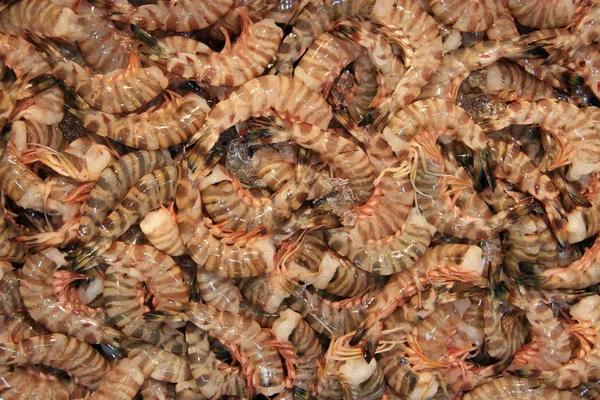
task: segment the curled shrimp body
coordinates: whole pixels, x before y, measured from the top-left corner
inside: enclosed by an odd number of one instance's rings
[[[90,259],[100,254],[110,247],[111,242],[117,238],[148,213],[161,205],[174,200],[177,182],[181,174],[181,167],[168,166],[156,170],[142,177],[121,201],[114,211],[103,221],[98,230],[86,245],[71,257],[74,259],[73,268],[78,269],[85,266]]]
[[[196,170],[201,163],[205,163],[204,159],[217,141],[220,133],[238,123],[246,120],[253,116],[264,114],[272,110],[277,114],[295,122],[304,122],[318,127],[322,129],[326,129],[333,115],[331,108],[321,96],[307,87],[299,79],[277,76],[262,76],[245,83],[227,98],[216,105],[207,116],[204,129],[200,130],[191,140],[197,143],[188,155],[188,162],[191,170]]]
[[[81,29],[78,23],[78,17],[73,10],[55,4],[48,0],[27,0],[14,3],[0,12],[0,32],[17,36],[22,36],[28,31],[40,35],[68,40],[77,39],[82,34]]]
[[[49,282],[58,269],[67,263],[57,249],[48,249],[38,254],[29,256],[24,265],[19,290],[24,304],[32,318],[53,332],[63,333],[89,343],[105,343],[113,345],[117,345],[122,337],[120,332],[112,328],[103,325],[96,319],[62,305]]]
[[[90,194],[83,216],[80,221],[78,233],[80,242],[85,243],[96,233],[100,224],[118,204],[127,193],[143,176],[163,167],[172,165],[172,159],[167,150],[155,151],[146,151],[142,150],[132,152],[120,158],[102,172]]]
[[[162,207],[157,210],[150,213],[140,222],[140,228],[146,237],[154,247],[172,256],[180,256],[185,254],[186,250],[181,238],[176,216],[174,210],[171,208]]]
[[[352,44],[341,40],[329,33],[325,32],[318,36],[309,48],[294,70],[294,77],[300,80],[309,88],[320,93],[326,98],[329,94],[334,82],[343,68],[358,56],[359,52],[357,46],[352,46]]]
[[[190,255],[199,266],[209,272],[228,278],[241,278],[260,275],[274,269],[275,248],[269,236],[238,240],[233,245],[215,236],[205,224],[209,226],[213,223],[203,217],[200,193],[197,186],[186,177],[180,180],[177,186],[176,203],[179,211],[177,216],[183,241]]]
[[[476,246],[453,244],[436,246],[428,249],[422,257],[413,268],[392,275],[382,290],[375,297],[369,306],[366,318],[362,321],[350,343],[352,345],[357,345],[366,336],[366,347],[374,350],[378,340],[372,331],[370,333],[371,328],[377,328],[377,323],[388,316],[399,306],[405,303],[413,296],[433,286],[448,282],[455,282],[460,281],[469,282],[478,281],[483,271],[482,250]]]
[[[0,344],[0,364],[24,365],[31,364],[44,364],[54,368],[62,369],[72,377],[75,382],[91,389],[96,389],[109,370],[109,364],[96,350],[86,343],[59,333],[55,333],[50,335],[38,336],[18,342]]]
[[[127,357],[118,361],[116,364],[104,378],[97,389],[89,395],[86,399],[93,400],[107,400],[111,399],[130,400],[134,398],[144,381],[144,375],[138,366]]]
[[[224,342],[238,347],[238,356],[244,369],[250,390],[255,390],[264,395],[269,396],[280,392],[285,388],[283,364],[279,353],[281,346],[273,337],[256,322],[246,317],[223,311],[219,311],[205,304],[191,303],[189,309],[183,314],[167,316],[176,320],[187,320],[205,331],[211,336]],[[149,313],[146,318],[155,319],[164,319],[160,313]]]
[[[188,0],[178,1],[177,3],[161,0],[154,4],[149,4],[135,7],[124,0],[102,0],[96,2],[107,7],[115,14],[111,17],[119,21],[131,23],[147,30],[169,30],[179,32],[188,32],[204,28],[210,25],[226,14],[233,4],[233,0],[212,0],[208,1]]]
[[[188,354],[190,362],[191,373],[200,392],[205,398],[212,399],[216,399],[226,396],[247,397],[247,383],[243,375],[241,368],[232,367],[218,360],[212,350],[209,342],[207,333],[192,323],[188,323],[186,327],[186,339],[188,343]]]
[[[483,384],[477,387],[463,396],[463,400],[497,400],[501,399],[522,400],[547,399],[566,400],[577,400],[579,397],[567,391],[562,391],[552,387],[538,387],[540,381],[533,379],[528,379],[515,377],[507,375]]]
[[[523,58],[527,56],[527,52],[536,46],[530,44],[534,40],[532,37],[525,35],[506,41],[500,41],[492,40],[478,43],[471,47],[463,48],[458,49],[445,54],[438,69],[421,92],[418,99],[438,98],[451,101],[456,99],[458,90],[462,81],[473,71],[490,65],[502,58]]]
[[[22,307],[22,302],[19,290],[19,276],[15,270],[9,272],[5,272],[4,275],[0,281],[0,320],[3,324],[17,313],[19,308]]]
[[[61,151],[67,147],[68,143],[63,134],[57,125],[48,125],[40,123],[36,121],[24,119],[25,120],[14,121],[12,127],[14,134],[11,134],[9,140],[17,154],[22,154],[32,146],[39,145]]]
[[[233,45],[227,45],[220,53],[201,54],[179,53],[163,58],[159,58],[160,63],[166,62],[165,68],[170,72],[188,79],[195,79],[214,86],[237,87],[261,75],[275,56],[283,34],[282,30],[271,20],[264,20],[254,23],[244,14],[244,26],[241,34]]]
[[[460,1],[453,1],[431,0],[429,3],[433,13],[445,24],[451,25],[455,29],[465,32],[478,32],[486,29],[493,24],[496,18],[506,7],[508,0],[484,0],[465,3]]]
[[[123,116],[95,110],[90,107],[83,99],[74,93],[77,98],[77,105],[68,107],[69,111],[80,119],[85,127],[92,132],[103,137],[107,137],[116,142],[138,149],[155,150],[170,147],[184,142],[196,133],[201,127],[210,109],[204,98],[192,93],[182,96],[167,91],[168,99],[161,107],[140,113],[130,114]]]
[[[199,268],[196,276],[199,291],[203,301],[209,305],[220,311],[228,311],[234,313],[239,313],[241,300],[243,299],[242,295],[234,279],[227,278],[216,275]]]
[[[183,382],[191,380],[192,378],[189,360],[187,355],[180,355],[174,354],[163,349],[149,344],[142,344],[137,343],[133,344],[128,344],[126,348],[127,357],[135,363],[140,369],[145,377],[149,377],[159,381],[174,383]]]
[[[520,35],[515,23],[513,15],[507,7],[496,17],[493,24],[489,26],[486,30],[486,34],[489,40],[495,40],[504,41],[512,39],[517,37]]]
[[[506,110],[493,116],[482,125],[486,131],[497,130],[510,125],[529,125],[534,124],[550,131],[553,136],[557,136],[560,147],[560,154],[552,158],[552,163],[548,168],[548,172],[565,165],[569,165],[569,170],[567,174],[567,180],[577,180],[600,169],[600,159],[597,155],[600,151],[600,142],[595,127],[586,114],[574,105],[557,100],[545,99],[534,102],[518,102],[507,105]]]
[[[143,68],[136,53],[132,52],[127,67],[123,70],[118,70],[105,74],[95,74],[89,67],[83,67],[75,62],[70,60],[63,56],[58,48],[46,41],[30,33],[29,37],[36,47],[42,51],[52,64],[54,73],[77,92],[89,106],[103,112],[116,114],[120,113],[131,112],[146,105],[151,100],[161,93],[168,86],[168,80],[160,68],[154,66]]]
[[[258,177],[271,191],[276,192],[293,179],[295,175],[294,161],[293,157],[289,157],[272,147],[265,146],[260,148],[254,153],[252,161],[256,163],[257,167],[256,173]]]
[[[555,28],[563,27],[572,22],[574,16],[577,8],[577,1],[571,0],[553,0],[547,3],[542,7],[534,0],[508,0],[508,7],[519,23],[525,26],[542,29]]]
[[[353,190],[353,194],[358,204],[364,204],[373,195],[373,187],[372,183],[375,178],[372,164],[368,157],[366,152],[353,142],[334,133],[306,123],[288,123],[280,119],[275,119],[266,125],[265,139],[257,139],[263,143],[271,143],[281,140],[291,140],[300,146],[311,150],[331,167],[333,177],[348,179],[348,187]],[[252,143],[253,139],[245,137],[248,142]]]

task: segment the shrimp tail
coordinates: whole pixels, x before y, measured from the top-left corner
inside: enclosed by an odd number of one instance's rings
[[[546,216],[552,232],[556,239],[559,243],[562,249],[568,247],[569,243],[568,238],[567,223],[566,219],[562,218],[561,213],[552,205],[548,205],[546,208]]]
[[[369,364],[375,355],[382,334],[383,328],[383,321],[379,321],[379,322],[370,327],[365,334],[365,338],[363,352],[363,356],[366,362]]]
[[[565,180],[564,176],[558,171],[552,171],[551,176],[552,180],[559,191],[561,197],[561,201],[565,211],[570,212],[575,208],[575,205],[579,205],[585,207],[592,207],[591,203],[581,193]]]
[[[93,6],[107,9],[112,14],[111,19],[127,22],[126,14],[130,13],[134,8],[127,2],[122,2],[115,0],[91,0],[90,2]]]
[[[65,60],[65,57],[57,46],[54,45],[50,40],[42,38],[34,33],[27,30],[25,35],[27,40],[38,50],[42,53],[42,54],[51,64],[55,64],[62,60]]]
[[[495,228],[500,230],[504,230],[514,222],[519,219],[527,215],[534,210],[537,205],[533,197],[528,197],[518,202],[504,210],[500,212],[493,217],[492,224]]]
[[[315,397],[309,392],[297,386],[294,386],[292,390],[292,396],[293,400],[317,400],[317,398]]]
[[[154,310],[144,314],[144,319],[147,321],[165,321],[180,322],[184,322],[188,321],[187,315],[183,312],[177,312],[162,310]]]
[[[561,88],[570,92],[575,88],[583,86],[584,82],[584,78],[579,74],[569,69],[562,67],[557,71],[552,69],[552,76],[561,84]]]
[[[255,121],[254,126],[242,139],[242,143],[250,145],[272,144],[287,141],[291,139],[293,135],[288,124],[287,124],[282,120],[278,118],[272,118],[270,119],[262,119]]]
[[[554,375],[553,371],[530,370],[524,369],[519,370],[509,371],[509,373],[523,378],[543,380],[547,383],[551,383],[554,379]]]
[[[279,228],[275,233],[279,235],[284,234],[290,234],[301,230],[322,228],[325,229],[333,229],[343,226],[340,217],[329,211],[316,209],[313,209],[308,212],[303,213],[298,218],[290,220],[287,224]]]
[[[149,33],[143,29],[139,27],[134,24],[130,24],[130,28],[134,35],[136,39],[140,41],[149,49],[150,53],[141,53],[147,56],[151,59],[155,61],[163,60],[173,54],[175,52],[171,49],[164,43],[160,41]]]
[[[357,124],[344,108],[341,110],[334,110],[334,116],[341,125],[357,140],[362,143],[366,143],[367,141],[364,130],[359,129],[360,124],[361,123]]]
[[[77,94],[75,90],[70,86],[61,81],[60,86],[64,93],[67,101],[65,101],[65,108],[70,112],[77,117],[82,117],[85,115],[85,111],[88,111],[90,108],[83,98]]]
[[[490,148],[486,148],[474,156],[473,165],[473,171],[474,187],[478,193],[489,187],[493,193],[496,187],[495,177],[493,173],[493,159]]]
[[[86,266],[93,258],[107,250],[113,242],[110,238],[101,236],[100,234],[96,234],[95,239],[94,238],[87,244],[84,247],[70,255],[66,257],[73,260],[72,269],[75,271],[83,271],[87,270]]]
[[[32,97],[49,89],[55,85],[59,83],[59,79],[51,74],[41,74],[31,79],[24,84],[19,90],[19,97],[15,100],[23,100],[21,99]]]

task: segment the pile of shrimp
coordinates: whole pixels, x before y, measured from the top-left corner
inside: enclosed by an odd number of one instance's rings
[[[14,0],[0,3],[0,326],[0,399],[481,399],[600,399],[600,0],[242,0]]]

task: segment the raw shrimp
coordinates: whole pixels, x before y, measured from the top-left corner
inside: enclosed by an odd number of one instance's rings
[[[215,86],[237,87],[261,75],[275,56],[284,32],[271,20],[262,20],[254,24],[248,16],[242,13],[243,28],[241,34],[232,46],[227,39],[225,48],[220,53],[200,54],[185,53],[165,54],[157,54],[150,57],[165,65],[165,69],[175,74],[188,79],[194,79]]]
[[[80,311],[62,304],[50,283],[59,268],[67,264],[63,256],[57,249],[52,248],[33,255],[29,255],[24,264],[19,289],[24,304],[33,319],[41,324],[51,331],[63,333],[89,343],[107,343],[113,345],[118,345],[123,336],[119,331],[104,325],[91,315],[86,315]],[[70,281],[66,277],[65,287]]]
[[[322,352],[322,347],[315,332],[301,316],[301,315],[289,309],[281,312],[280,316],[273,324],[273,330],[274,334],[279,341],[283,343],[289,343],[294,349],[297,358],[294,364],[295,369],[292,380],[292,384],[295,388],[299,388],[309,393],[314,392],[318,381],[318,365]]]
[[[356,21],[343,21],[335,25],[335,29],[334,34],[343,36],[348,38],[367,49],[369,58],[377,71],[377,80],[378,86],[377,93],[370,106],[374,107],[384,101],[387,96],[392,94],[405,71],[405,66],[393,51],[392,47],[384,34],[377,34],[371,31],[372,27],[364,23]],[[395,45],[397,43],[401,48],[407,45],[401,40],[395,40],[393,36],[389,38]],[[411,53],[406,58],[410,59]],[[293,72],[296,76],[297,69]]]
[[[160,69],[154,66],[145,68],[141,66],[139,58],[135,52],[131,52],[128,66],[123,70],[117,70],[104,75],[94,73],[90,68],[82,66],[66,58],[57,47],[45,40],[30,33],[29,38],[39,50],[43,52],[53,66],[54,73],[63,80],[65,84],[70,86],[93,108],[103,112],[116,114],[134,111],[144,106],[163,91],[168,86],[168,79]]]
[[[309,48],[294,70],[294,78],[298,79],[311,89],[322,94],[326,98],[329,94],[333,85],[334,81],[339,75],[342,69],[360,54],[358,46],[334,37],[330,32],[325,32],[318,36]]]
[[[292,299],[288,300],[290,307],[302,315],[303,317],[317,333],[333,338],[339,338],[356,329],[364,318],[368,308],[379,291],[377,289],[362,295],[338,301],[334,301],[322,299],[319,295],[306,290],[300,292],[297,288],[298,294]]]
[[[582,299],[575,305],[571,306],[570,312],[571,316],[577,320],[584,330],[591,329],[592,333],[590,340],[593,347],[588,353],[580,357],[573,358],[559,368],[553,371],[527,370],[520,370],[514,371],[518,376],[540,380],[547,384],[550,384],[560,389],[572,388],[584,382],[595,381],[600,380],[600,370],[598,367],[597,360],[600,353],[600,336],[597,326],[600,317],[598,313],[600,302],[600,296],[594,295]]]
[[[290,123],[275,117],[264,125],[259,125],[259,129],[266,129],[263,133],[245,135],[244,141],[252,144],[265,143],[271,143],[284,140],[291,140],[301,147],[311,150],[319,155],[321,159],[327,163],[331,169],[334,177],[348,180],[348,186],[352,191],[357,203],[362,205],[373,195],[373,180],[375,179],[373,167],[366,153],[352,141],[327,130],[323,130],[317,126],[304,123]],[[264,138],[255,138],[260,135]]]
[[[234,313],[239,313],[241,300],[243,299],[242,295],[234,279],[222,277],[206,271],[198,267],[197,276],[197,280],[198,290],[204,302],[209,305],[220,311],[226,311]]]
[[[62,151],[58,151],[46,146],[39,145],[28,151],[22,153],[21,158],[27,163],[39,161],[64,176],[66,176],[80,182],[84,182],[97,181],[100,175],[105,168],[114,161],[111,150],[106,146],[95,143],[90,139],[86,137],[82,137],[72,142]]]
[[[292,78],[276,76],[263,76],[251,80],[240,87],[225,100],[217,104],[208,115],[205,124],[205,128],[200,130],[190,141],[198,142],[193,148],[188,155],[189,168],[193,171],[206,163],[205,158],[218,139],[221,132],[251,117],[266,113],[272,110],[277,114],[295,122],[304,122],[318,127],[322,129],[326,129],[333,116],[331,108],[321,96],[307,87],[299,80]]]
[[[508,6],[511,12],[520,24],[529,27],[543,29],[564,27],[572,21],[577,9],[577,0],[554,0],[544,3],[543,7],[535,0],[508,0]]]
[[[210,25],[226,14],[233,4],[233,0],[212,0],[208,1],[188,0],[179,1],[175,4],[169,1],[161,0],[154,4],[147,4],[139,7],[135,7],[125,0],[96,0],[95,3],[101,6],[107,7],[112,14],[112,18],[118,21],[134,24],[146,30],[167,30],[179,32],[189,32],[204,28]]]
[[[167,150],[155,151],[148,151],[142,150],[132,152],[122,157],[103,171],[89,197],[86,208],[80,222],[78,231],[80,243],[87,243],[92,236],[96,233],[100,224],[118,204],[131,188],[144,176],[157,169],[172,165],[172,159]]]
[[[207,333],[203,330],[192,323],[188,322],[186,328],[186,339],[188,343],[188,353],[190,364],[191,372],[197,386],[202,395],[210,399],[216,399],[225,396],[246,397],[248,388],[241,368],[230,366],[217,359],[210,346]]]
[[[512,400],[527,400],[544,399],[567,400],[575,400],[580,398],[569,392],[550,387],[540,388],[538,380],[520,378],[507,375],[502,377],[497,378],[474,389],[463,396],[463,400],[497,400],[501,399]]]
[[[239,278],[259,275],[274,269],[275,248],[270,236],[252,238],[248,240],[242,240],[232,244],[228,244],[213,235],[205,225],[208,221],[202,216],[202,204],[198,187],[186,177],[177,184],[176,204],[179,210],[177,217],[183,241],[190,255],[199,266],[210,272],[224,277]]]
[[[279,309],[284,300],[290,296],[293,290],[294,282],[299,278],[292,277],[290,273],[282,273],[279,269],[265,275],[241,279],[238,282],[239,290],[245,298],[253,304],[261,308],[265,311],[271,313],[276,313]]]
[[[515,355],[509,367],[512,370],[525,368],[530,369],[555,370],[568,362],[571,357],[571,343],[569,335],[562,323],[556,319],[551,308],[540,299],[535,297],[520,286],[510,288],[509,302],[524,311],[531,328],[530,332],[532,341],[520,349]]]
[[[279,353],[282,349],[282,345],[257,323],[249,318],[223,311],[219,311],[207,305],[195,303],[191,303],[189,308],[184,314],[166,313],[166,318],[174,320],[187,320],[205,331],[211,336],[238,347],[238,358],[243,366],[244,374],[247,378],[250,393],[255,390],[264,395],[269,396],[280,392],[285,388],[283,364]],[[164,312],[151,312],[145,317],[151,320],[165,320]]]
[[[147,344],[132,343],[127,345],[125,349],[127,353],[127,357],[137,364],[145,377],[149,377],[156,380],[174,383],[188,381],[192,379],[192,377],[189,360],[187,355],[179,355],[171,353],[163,349]]]
[[[70,256],[74,260],[72,268],[77,269],[84,267],[90,259],[100,254],[110,247],[111,242],[116,239],[130,227],[141,219],[148,213],[162,204],[175,200],[175,193],[178,179],[181,175],[181,166],[168,166],[156,170],[142,177],[121,201],[114,211],[100,225],[98,230],[86,245]]]
[[[486,34],[489,40],[493,40],[506,41],[520,36],[513,17],[509,9],[506,9],[497,15],[492,25],[489,26],[486,30]]]
[[[5,260],[18,263],[22,263],[25,259],[27,255],[27,246],[21,242],[17,241],[15,238],[23,234],[23,228],[11,219],[3,205],[0,205],[0,260]]]
[[[170,91],[165,93],[166,102],[157,109],[153,108],[142,113],[137,113],[121,116],[92,109],[80,96],[73,92],[72,94],[76,101],[76,105],[67,105],[67,109],[82,121],[83,125],[92,132],[100,136],[107,137],[116,142],[139,149],[154,150],[170,147],[182,143],[194,135],[202,125],[210,108],[203,98],[193,93],[182,96]]]
[[[81,37],[82,33],[81,28],[78,22],[78,17],[74,11],[68,8],[57,5],[48,0],[26,0],[13,3],[9,6],[0,12],[0,32],[17,36],[23,36],[27,31],[39,35],[73,41]]]
[[[377,323],[388,316],[399,306],[405,303],[408,299],[429,287],[439,285],[445,282],[476,282],[480,281],[483,270],[482,250],[477,246],[454,244],[436,246],[427,250],[424,255],[413,268],[392,275],[381,292],[377,294],[369,306],[366,317],[359,326],[349,345],[357,345],[366,336],[365,348],[374,350],[378,341],[371,329],[377,329]],[[368,352],[367,357],[371,358],[374,353]]]
[[[21,154],[33,145],[39,145],[51,148],[60,152],[69,145],[63,134],[57,125],[46,125],[33,120],[25,119],[13,122],[11,134],[9,140],[17,154]]]
[[[97,388],[104,377],[109,371],[109,364],[96,350],[86,343],[59,333],[55,333],[50,335],[38,336],[18,342],[0,344],[0,364],[24,365],[31,364],[44,364],[54,368],[62,369],[66,372],[79,384],[91,389]]]
[[[256,172],[258,177],[271,191],[276,192],[293,179],[295,175],[295,167],[294,169],[295,160],[292,158],[272,147],[264,146],[255,151],[252,159],[255,166],[256,164]]]
[[[33,102],[36,95],[45,91],[55,85],[58,81],[51,75],[46,74],[35,77],[28,81],[17,80],[7,88],[1,92],[0,99],[0,125],[4,125],[10,121],[19,119],[23,117],[27,110]],[[36,107],[35,112],[39,112],[39,107]]]
[[[456,99],[459,87],[464,79],[473,71],[493,64],[501,58],[511,58],[515,59],[526,58],[535,58],[530,52],[540,46],[531,43],[536,39],[528,34],[506,41],[487,41],[478,43],[471,47],[458,49],[448,53],[442,59],[440,66],[419,95],[418,99],[437,98],[452,101]]]
[[[89,400],[108,400],[117,398],[121,400],[130,400],[134,398],[144,381],[144,375],[138,366],[127,357],[118,361],[110,371],[104,378],[97,389],[93,393],[85,398]]]
[[[547,169],[551,171],[561,166],[570,164],[567,179],[575,181],[586,175],[600,170],[600,163],[598,155],[600,151],[600,140],[597,136],[596,128],[584,112],[574,105],[557,100],[545,99],[534,102],[518,102],[508,105],[505,111],[497,114],[481,125],[487,131],[498,130],[510,125],[529,125],[534,124],[550,131],[552,136],[556,136],[560,147],[560,154],[552,158],[552,163]],[[574,151],[568,151],[571,145]]]
[[[177,53],[204,54],[209,54],[213,52],[211,48],[202,42],[194,39],[183,36],[175,35],[160,38],[159,41],[163,43],[166,47],[166,50],[173,53]],[[161,48],[163,47],[159,45]]]
[[[84,395],[86,390],[69,379],[59,378],[53,375],[44,373],[37,370],[35,366],[17,367],[0,366],[0,374],[3,378],[0,382],[0,395],[4,399],[36,399],[51,398],[57,400],[67,400]]]
[[[436,16],[445,24],[451,25],[454,28],[464,32],[477,32],[485,30],[491,26],[499,15],[507,6],[508,0],[481,0],[468,2],[454,1],[430,0],[429,5]]]
[[[180,256],[186,253],[185,247],[181,238],[176,215],[173,208],[174,202],[168,209],[163,206],[157,210],[149,213],[140,223],[140,228],[152,245],[158,249],[172,256]]]
[[[291,76],[293,71],[293,65],[306,51],[319,35],[326,31],[328,27],[332,22],[352,16],[355,17],[365,17],[369,15],[374,7],[375,0],[344,0],[340,1],[328,0],[317,0],[304,3],[294,24],[291,33],[285,37],[278,51],[275,62],[269,73],[286,76]]]
[[[443,51],[442,39],[434,19],[426,12],[410,0],[376,0],[370,19],[383,27],[378,30],[392,37],[402,36],[407,42],[406,46],[411,54],[411,64],[398,82],[394,92],[375,108],[373,114],[374,124],[382,128],[387,125],[389,119],[396,111],[409,105],[419,96],[423,88],[436,72],[442,59]]]

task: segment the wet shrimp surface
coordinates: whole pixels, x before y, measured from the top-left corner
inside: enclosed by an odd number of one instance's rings
[[[600,399],[600,10],[600,0],[157,0],[15,0],[0,5],[0,400],[25,399],[412,399]]]

